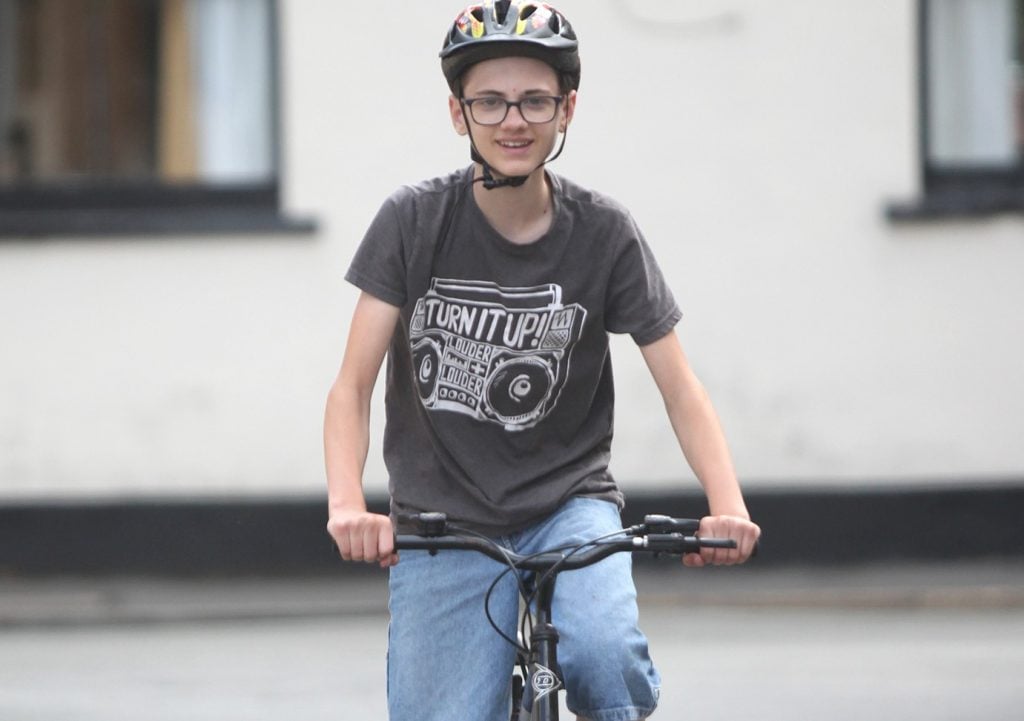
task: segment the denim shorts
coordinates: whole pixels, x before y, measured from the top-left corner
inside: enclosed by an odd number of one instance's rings
[[[511,676],[515,661],[515,649],[490,626],[485,613],[484,598],[493,580],[507,567],[471,550],[430,553],[406,550],[390,573],[388,676],[389,721],[509,721]],[[568,709],[592,721],[635,721],[651,715],[656,705],[661,680],[650,659],[647,640],[637,627],[638,612],[629,554],[619,553],[587,568],[560,573],[555,589],[552,620],[559,632],[558,661],[564,676]],[[553,515],[526,530],[495,540],[523,556],[569,543],[587,541],[622,528],[617,506],[598,499],[574,498]],[[519,606],[518,588],[510,573],[505,575],[494,589],[488,606],[493,620],[513,639],[516,635]]]

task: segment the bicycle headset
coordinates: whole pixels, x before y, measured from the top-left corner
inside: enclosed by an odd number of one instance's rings
[[[472,5],[459,13],[447,34],[440,54],[442,69],[452,93],[462,103],[461,77],[470,66],[485,60],[514,56],[534,58],[550,65],[557,72],[562,90],[578,90],[581,68],[576,35],[567,19],[559,11],[547,4],[522,0],[491,0]],[[483,165],[483,185],[487,190],[506,186],[517,187],[525,183],[529,176],[514,176],[496,179],[487,163],[479,153],[469,129],[472,160]],[[538,168],[556,159],[564,147],[566,134],[563,130],[561,143],[554,155],[540,164]]]

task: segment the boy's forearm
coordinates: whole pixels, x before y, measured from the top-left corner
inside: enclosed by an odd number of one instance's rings
[[[362,482],[362,477],[369,446],[369,403],[359,401],[351,391],[335,386],[329,395],[325,414],[324,431],[325,462],[327,479],[329,511],[366,511]]]
[[[324,447],[330,512],[365,512],[366,506],[363,491],[363,472],[368,453],[370,409],[375,382],[399,317],[399,309],[364,292],[360,294],[349,330],[349,337],[341,369],[328,395],[324,425]]]
[[[703,487],[708,501],[710,514],[736,516],[749,520],[749,513],[744,502],[724,433],[717,415],[703,386],[697,382],[671,401],[665,402],[673,429],[686,459]]]
[[[705,490],[712,516],[735,516],[749,520],[749,514],[745,505],[727,444],[716,412],[704,387],[691,368],[675,332],[670,332],[659,340],[641,348],[642,353],[662,396],[670,422],[684,456]]]

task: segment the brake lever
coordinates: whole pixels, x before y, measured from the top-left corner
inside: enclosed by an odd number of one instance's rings
[[[662,533],[680,533],[684,535],[690,535],[695,533],[699,530],[700,524],[700,519],[680,519],[662,515],[655,515],[653,514],[644,516],[643,527],[647,533],[661,534]]]
[[[400,513],[397,517],[398,521],[402,523],[411,523],[416,525],[417,529],[417,535],[425,537],[439,537],[445,535],[447,531],[447,517],[445,513],[435,512],[424,512],[420,513]]]

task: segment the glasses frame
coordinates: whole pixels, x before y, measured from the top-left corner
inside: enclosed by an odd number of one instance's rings
[[[524,121],[532,125],[542,125],[554,121],[562,104],[566,100],[566,95],[528,95],[517,101],[513,101],[498,96],[488,95],[472,98],[461,98],[459,102],[468,107],[468,113],[476,124],[489,127],[501,125],[506,119],[511,108],[515,107]],[[540,98],[555,100],[555,107],[551,117],[544,121],[530,121],[523,112],[522,105],[526,102]],[[476,118],[473,109],[473,104],[486,100],[494,101],[499,100],[505,103],[505,112],[499,120],[492,122],[482,122]]]

